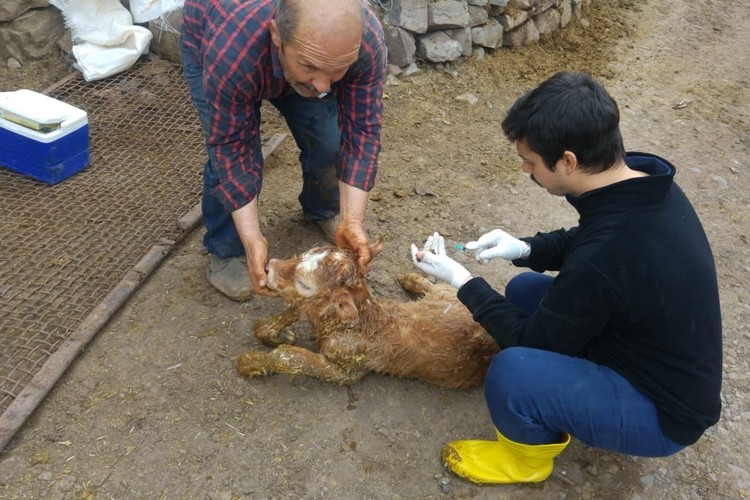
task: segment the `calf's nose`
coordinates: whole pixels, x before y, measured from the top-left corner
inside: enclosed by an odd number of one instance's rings
[[[277,259],[271,259],[266,263],[265,268],[266,273],[268,273],[270,271],[276,260]]]

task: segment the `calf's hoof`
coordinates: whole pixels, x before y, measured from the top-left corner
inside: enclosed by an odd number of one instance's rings
[[[409,273],[399,277],[398,282],[405,291],[417,295],[425,295],[434,285],[427,279],[422,276],[415,273]]]
[[[278,345],[284,344],[291,345],[296,344],[297,340],[297,336],[295,332],[290,328],[285,328],[277,335]]]
[[[248,377],[264,375],[268,372],[265,353],[254,351],[250,351],[242,354],[238,357],[237,368],[238,374]]]
[[[297,341],[297,335],[291,328],[279,328],[276,322],[273,318],[266,318],[258,321],[254,327],[254,333],[257,339],[263,344],[270,347],[275,347],[283,344],[294,345]]]

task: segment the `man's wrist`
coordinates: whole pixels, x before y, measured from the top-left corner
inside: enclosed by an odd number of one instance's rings
[[[530,256],[531,248],[529,244],[524,241],[518,240],[521,241],[521,247],[522,247],[519,258],[521,259],[525,259],[529,257]]]
[[[473,275],[469,274],[468,275],[462,278],[457,279],[455,283],[451,283],[455,288],[459,289],[467,282],[472,279],[473,279]]]

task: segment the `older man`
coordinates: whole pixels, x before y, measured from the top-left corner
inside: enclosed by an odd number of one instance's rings
[[[185,75],[206,136],[208,159],[204,169],[203,215],[206,232],[203,243],[211,256],[209,280],[217,289],[234,300],[248,300],[254,292],[267,295],[265,264],[268,258],[268,243],[261,231],[258,199],[262,184],[263,163],[260,133],[261,100],[267,99],[282,113],[299,147],[304,185],[298,198],[306,220],[317,224],[329,240],[356,252],[361,267],[369,262],[368,238],[363,225],[368,191],[374,186],[379,150],[386,54],[381,25],[366,3],[355,0],[186,0],[183,10],[181,45]]]

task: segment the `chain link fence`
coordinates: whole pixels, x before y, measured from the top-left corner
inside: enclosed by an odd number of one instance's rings
[[[81,341],[70,336],[80,335],[81,325],[112,308],[101,302],[112,297],[115,287],[157,246],[164,254],[190,227],[177,223],[185,213],[194,212],[202,191],[202,170],[205,159],[204,139],[180,67],[164,61],[142,62],[129,71],[98,82],[86,83],[78,74],[47,90],[48,95],[87,111],[90,130],[90,166],[58,185],[47,185],[0,168],[0,390],[0,444],[9,427],[17,427],[30,411],[13,410],[27,398],[34,399],[34,393],[45,395],[59,376],[38,376],[47,363],[66,343],[73,347],[71,357],[82,348]]]

